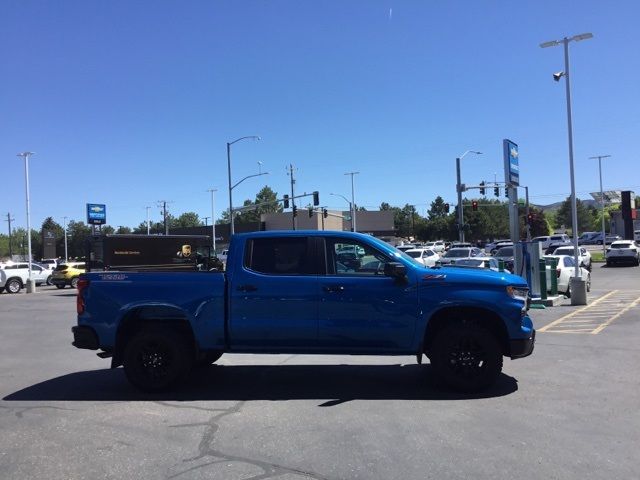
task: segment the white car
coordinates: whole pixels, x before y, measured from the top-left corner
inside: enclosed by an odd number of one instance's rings
[[[453,247],[445,253],[441,258],[437,260],[437,265],[448,265],[456,263],[459,260],[464,258],[466,259],[475,257],[482,256],[481,250],[475,247]]]
[[[26,284],[29,277],[29,272],[28,263],[24,262],[9,262],[0,265],[0,292],[6,290],[7,293],[18,293]],[[36,285],[46,284],[51,285],[51,281],[52,271],[37,264],[32,262],[31,276]]]
[[[575,261],[572,256],[560,255],[551,255],[543,258],[547,259],[556,259],[557,261],[556,271],[552,272],[549,265],[547,265],[547,287],[549,288],[551,284],[551,276],[555,273],[557,280],[558,288],[558,292],[564,293],[566,297],[571,297],[570,284],[570,278],[575,277]],[[591,288],[591,281],[590,272],[584,268],[580,267],[581,279],[586,282],[586,289],[588,293]]]
[[[640,247],[637,242],[629,240],[622,240],[618,241],[614,241],[606,250],[606,263],[608,267],[615,263],[632,263],[639,267],[640,263]]]
[[[56,259],[44,259],[37,263],[38,264],[52,271],[55,270],[56,267],[62,263],[60,260]]]
[[[436,262],[440,257],[436,252],[431,249],[427,248],[417,248],[415,249],[411,249],[404,252],[418,262],[422,264],[427,267],[432,267],[436,265]]]
[[[582,247],[578,247],[579,253],[579,257],[581,266],[586,268],[589,272],[592,270],[592,265],[591,254],[586,248]],[[561,246],[556,249],[553,254],[556,255],[565,255],[573,257],[574,255],[574,246]]]
[[[640,230],[635,230],[634,233],[634,239],[636,242],[640,242]]]

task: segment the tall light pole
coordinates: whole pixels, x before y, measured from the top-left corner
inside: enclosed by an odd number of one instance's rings
[[[68,254],[67,233],[67,216],[64,216],[63,219],[64,239],[64,250],[65,254],[64,258],[66,263],[68,260]]]
[[[356,171],[354,172],[348,172],[343,175],[351,175],[351,195],[352,225],[352,232],[357,232],[356,219],[356,208],[354,192],[354,175],[361,173]]]
[[[262,138],[258,136],[245,136],[237,139],[231,142],[227,142],[228,176],[229,202],[230,231],[230,236],[235,233],[233,212],[232,191],[233,188],[231,178],[231,146],[236,143],[243,140],[248,139],[253,139],[258,141]],[[236,185],[240,183],[239,181]]]
[[[28,254],[28,269],[29,267],[26,293],[35,293],[36,289],[35,284],[32,279],[32,261],[31,238],[30,208],[29,178],[29,158],[36,153],[27,151],[17,154],[17,156],[23,158],[25,166],[25,175],[26,197],[27,234]]]
[[[465,239],[464,230],[464,221],[462,200],[462,196],[463,190],[461,180],[461,171],[460,162],[467,154],[472,153],[480,156],[482,152],[470,150],[467,150],[460,156],[456,158],[456,167],[457,181],[456,188],[457,192],[458,210],[458,221],[459,241],[463,243]]]
[[[211,188],[211,189],[206,190],[211,193],[211,203],[212,235],[212,244],[214,255],[216,255],[216,231],[215,222],[216,224],[215,217],[215,195],[216,189]]]
[[[603,253],[605,260],[606,258],[606,243],[605,220],[605,204],[603,190],[602,174],[601,161],[604,158],[608,158],[612,155],[600,155],[598,156],[589,157],[589,159],[598,159],[599,170],[600,192],[601,210],[602,222],[601,227],[602,225]]]
[[[564,72],[555,73],[553,77],[555,81],[559,81],[562,76],[565,76],[567,112],[569,153],[571,192],[572,220],[572,224],[575,268],[574,277],[570,279],[571,299],[572,305],[581,305],[586,304],[586,283],[581,279],[578,242],[578,230],[577,207],[575,187],[573,150],[572,119],[570,77],[569,54],[569,42],[589,39],[594,36],[590,33],[585,33],[571,37],[565,37],[561,40],[553,40],[540,44],[541,49],[560,45],[564,45],[564,58],[565,68]]]

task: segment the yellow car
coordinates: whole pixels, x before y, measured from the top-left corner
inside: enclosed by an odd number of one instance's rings
[[[86,268],[84,262],[67,262],[56,267],[51,278],[51,283],[55,285],[57,288],[62,289],[69,284],[72,288],[76,288],[79,277],[79,275],[85,273]]]

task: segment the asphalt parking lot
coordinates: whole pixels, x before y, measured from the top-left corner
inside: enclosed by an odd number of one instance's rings
[[[143,395],[131,389],[121,369],[109,370],[109,361],[70,346],[76,299],[71,289],[40,288],[37,294],[0,294],[0,479],[152,478],[206,479],[460,479],[537,478],[570,479],[638,478],[637,451],[640,440],[640,375],[636,372],[640,359],[640,267],[610,268],[595,266],[592,275],[592,289],[587,307],[562,306],[530,311],[539,332],[533,356],[506,363],[498,385],[481,395],[467,396],[443,391],[432,383],[429,365],[417,365],[414,357],[392,357],[224,355],[218,365],[195,372],[181,391],[168,395]]]

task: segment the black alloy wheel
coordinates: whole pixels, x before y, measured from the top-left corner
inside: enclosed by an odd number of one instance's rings
[[[124,370],[129,381],[140,390],[147,392],[155,392],[167,390],[185,377],[191,368],[193,359],[192,352],[183,336],[173,330],[149,328],[136,333],[126,345],[124,353]]]
[[[431,361],[439,378],[450,387],[458,391],[475,392],[482,390],[494,383],[502,368],[502,352],[499,344],[493,333],[479,325],[460,323],[442,328],[433,340]]]

